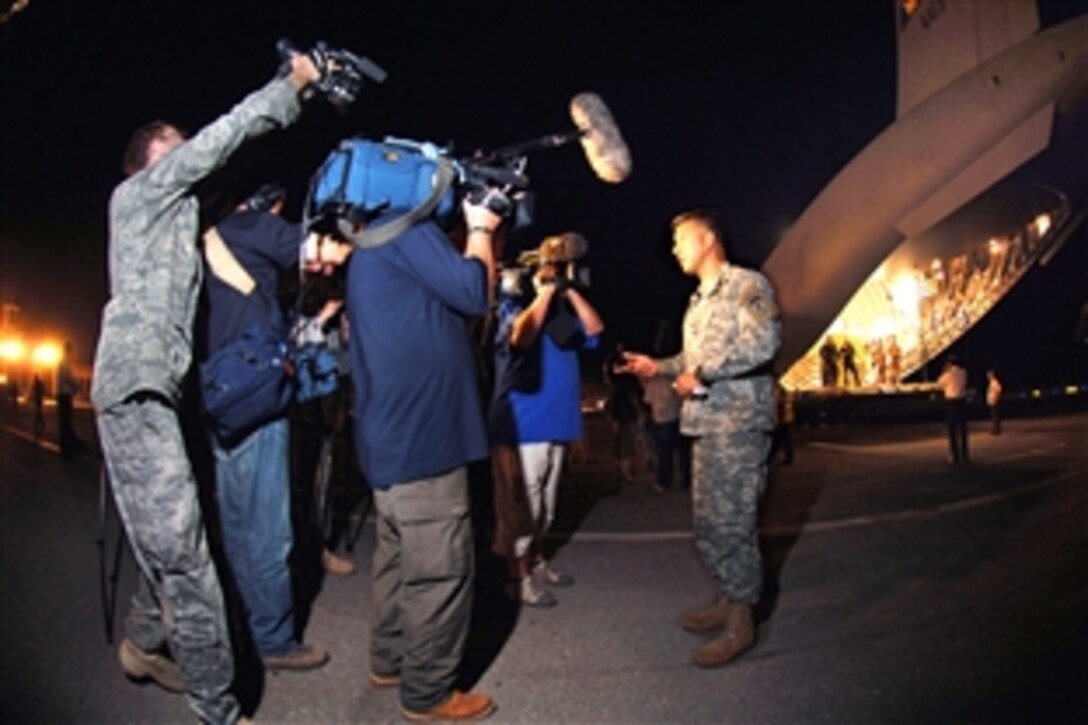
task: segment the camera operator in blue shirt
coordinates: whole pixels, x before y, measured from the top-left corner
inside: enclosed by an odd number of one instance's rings
[[[520,601],[527,606],[554,606],[557,598],[540,584],[563,586],[573,584],[573,577],[555,568],[545,558],[540,544],[554,519],[558,489],[567,444],[583,437],[578,350],[596,348],[604,326],[600,316],[571,279],[575,259],[587,245],[580,235],[569,233],[545,238],[536,255],[537,268],[532,277],[534,295],[528,299],[506,284],[499,305],[495,345],[496,389],[491,403],[490,420],[497,525],[495,549],[509,560],[518,583]]]
[[[462,206],[468,236],[462,254],[431,218],[420,220],[385,244],[354,250],[348,262],[346,306],[350,333],[349,356],[355,395],[355,443],[360,466],[373,491],[376,514],[376,545],[372,568],[374,613],[371,638],[370,681],[374,687],[399,687],[402,706],[408,719],[475,720],[489,715],[496,706],[487,695],[454,690],[470,620],[475,559],[466,465],[489,455],[472,340],[467,329],[470,319],[487,313],[495,277],[493,238],[501,218],[485,204],[466,199]],[[384,219],[379,218],[368,226],[379,230]]]

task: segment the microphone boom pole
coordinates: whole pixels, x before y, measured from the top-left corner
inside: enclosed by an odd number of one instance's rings
[[[598,178],[609,183],[621,183],[631,172],[631,160],[629,150],[607,107],[598,95],[586,92],[577,95],[570,101],[570,115],[576,127],[570,131],[551,134],[523,142],[509,145],[474,157],[468,161],[475,164],[484,164],[507,161],[537,150],[561,147],[577,141],[581,143],[588,162]]]

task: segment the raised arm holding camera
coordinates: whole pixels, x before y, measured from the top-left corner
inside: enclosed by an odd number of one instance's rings
[[[92,394],[102,450],[120,516],[142,573],[118,655],[125,673],[135,679],[151,679],[168,689],[188,692],[190,707],[202,722],[233,723],[240,718],[239,702],[231,692],[233,661],[221,588],[208,548],[193,474],[177,418],[182,383],[192,360],[193,324],[202,277],[199,249],[199,202],[191,189],[220,166],[247,140],[294,123],[301,110],[299,92],[323,76],[307,55],[293,54],[284,72],[188,140],[173,124],[158,120],[136,131],[125,152],[123,167],[128,177],[113,191],[109,206],[110,298],[105,308],[94,366]]]

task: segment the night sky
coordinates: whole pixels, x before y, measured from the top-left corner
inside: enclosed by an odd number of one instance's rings
[[[341,138],[358,134],[378,139],[388,134],[452,145],[459,156],[570,129],[567,101],[587,89],[606,100],[632,151],[635,172],[622,186],[597,182],[577,146],[533,154],[528,169],[536,196],[536,225],[510,239],[511,253],[553,233],[575,228],[590,240],[591,297],[609,326],[604,345],[649,346],[659,319],[678,321],[693,283],[680,275],[669,253],[668,219],[686,207],[718,208],[732,239],[731,258],[757,267],[786,228],[839,170],[895,117],[895,15],[892,0],[669,2],[387,2],[167,2],[124,0],[32,0],[29,7],[0,29],[0,298],[20,304],[26,332],[70,337],[79,361],[90,362],[106,293],[105,222],[108,193],[121,179],[120,152],[134,128],[160,117],[196,131],[267,80],[276,69],[275,40],[286,35],[302,47],[321,39],[368,56],[389,71],[386,84],[369,86],[346,115],[315,104],[294,128],[254,145],[241,161],[286,185],[294,196],[287,216],[295,219],[312,171]],[[1013,385],[1063,382],[1084,369],[1088,357],[1073,337],[1088,281],[1088,232],[1083,226],[1048,267],[1035,270],[959,346],[968,363],[1005,369]],[[1043,25],[1088,11],[1088,0],[1043,2]]]

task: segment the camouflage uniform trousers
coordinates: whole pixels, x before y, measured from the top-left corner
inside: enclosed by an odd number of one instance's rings
[[[716,580],[723,595],[735,602],[751,606],[758,602],[762,592],[763,577],[757,530],[758,508],[767,480],[767,459],[770,443],[768,433],[761,431],[743,431],[719,434],[707,434],[694,439],[692,455],[693,475],[693,520],[695,545],[707,568]]]
[[[239,716],[239,704],[229,690],[233,679],[233,658],[228,635],[224,602],[217,573],[210,557],[194,480],[175,412],[166,399],[156,395],[139,395],[97,413],[100,440],[119,514],[143,576],[126,621],[127,636],[144,651],[156,651],[168,644],[188,689],[190,707],[204,723],[233,723]]]

